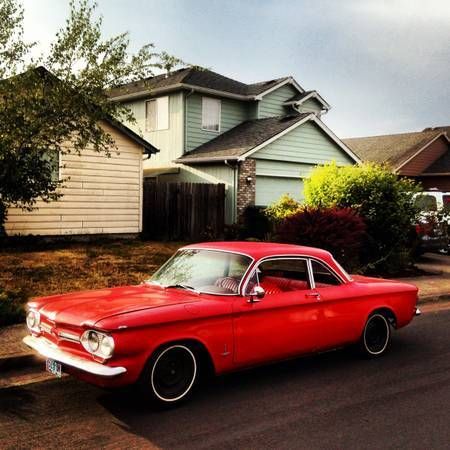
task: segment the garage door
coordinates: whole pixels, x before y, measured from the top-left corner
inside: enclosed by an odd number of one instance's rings
[[[277,177],[269,176],[256,176],[256,194],[255,203],[259,206],[266,206],[273,202],[278,200],[283,194],[288,194],[298,200],[302,200],[303,186],[303,181],[298,178]]]

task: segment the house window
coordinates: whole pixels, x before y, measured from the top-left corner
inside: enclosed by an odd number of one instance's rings
[[[47,162],[49,165],[51,172],[51,179],[54,183],[55,182],[59,181],[59,168],[60,164],[59,157],[59,152],[55,150],[49,150],[44,152],[41,156],[42,160]]]
[[[202,128],[203,130],[219,132],[220,130],[221,102],[219,99],[216,99],[207,97],[202,97]]]
[[[163,97],[159,97],[155,99],[150,100],[145,103],[146,109],[146,131],[153,131],[164,130],[169,128],[169,99],[168,95]]]

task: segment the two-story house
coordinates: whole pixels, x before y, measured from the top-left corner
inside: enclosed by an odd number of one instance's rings
[[[305,91],[291,76],[252,84],[239,82],[208,70],[193,68],[186,68],[120,87],[111,92],[111,99],[125,103],[134,114],[137,121],[135,129],[143,134],[144,138],[161,151],[144,165],[144,177],[157,177],[160,181],[178,181],[223,183],[227,186],[226,207],[226,223],[234,223],[249,205],[266,205],[276,200],[285,192],[301,200],[303,190],[302,181],[315,165],[335,160],[337,164],[344,165],[359,162],[358,157],[320,120],[330,107],[317,91]]]

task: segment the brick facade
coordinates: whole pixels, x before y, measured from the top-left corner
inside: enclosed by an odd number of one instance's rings
[[[237,215],[238,221],[242,221],[242,216],[247,206],[253,205],[255,204],[256,180],[256,160],[252,159],[247,159],[241,163],[239,167],[237,196]],[[252,178],[248,182],[247,178]]]

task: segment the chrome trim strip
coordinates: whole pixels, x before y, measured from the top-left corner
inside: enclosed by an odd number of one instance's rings
[[[62,331],[58,333],[58,337],[65,340],[78,343],[80,342],[80,336],[70,333]]]
[[[125,373],[127,369],[123,367],[112,367],[101,364],[97,362],[86,360],[68,353],[60,349],[55,345],[41,338],[33,336],[27,336],[22,340],[27,346],[33,349],[43,356],[67,365],[98,376],[111,377]]]
[[[311,269],[310,277],[311,289],[315,289],[315,283],[312,271],[311,261],[313,260],[319,262],[340,280],[343,285],[351,281],[350,280],[346,280],[338,273],[325,262],[317,257],[301,254],[274,254],[276,255],[271,255],[259,259],[256,264],[252,267],[252,271],[245,281],[241,295],[244,296],[247,285],[251,278],[255,269],[263,262],[268,260],[284,258],[287,259],[305,259],[308,261],[307,265],[308,271]],[[243,278],[247,276],[247,272]]]
[[[257,261],[257,262],[253,267],[250,275],[248,276],[244,285],[244,289],[242,291],[242,295],[245,296],[244,293],[245,294],[248,284],[254,273],[260,264],[261,264],[268,261],[282,259],[286,259],[305,260],[307,267],[308,275],[309,277],[309,272],[308,257],[301,255],[280,255],[282,256],[276,255],[269,255],[271,256],[264,257]],[[311,285],[312,287],[311,280],[310,279],[310,283]],[[313,289],[311,286],[310,289]]]

